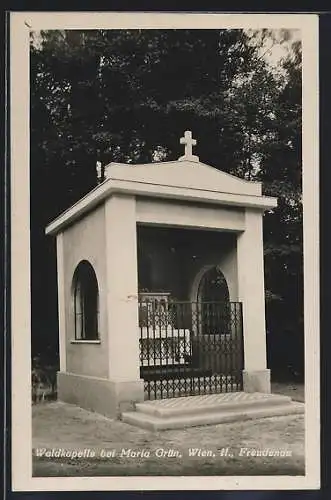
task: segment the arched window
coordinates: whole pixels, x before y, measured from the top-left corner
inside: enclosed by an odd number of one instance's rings
[[[229,292],[227,282],[222,272],[217,266],[213,266],[208,269],[203,275],[199,285],[198,294],[198,301],[217,302],[228,303],[230,299],[229,296]]]
[[[98,322],[99,324],[99,297],[98,284],[95,272],[92,266],[88,261],[84,260],[79,263],[75,271],[73,279],[73,291],[74,313],[75,339],[80,340],[97,340],[99,337]]]
[[[206,271],[202,277],[199,285],[198,294],[198,299],[200,314],[200,329],[203,334],[225,334],[231,332],[231,316],[229,292],[227,282],[222,272],[217,266],[213,266]]]

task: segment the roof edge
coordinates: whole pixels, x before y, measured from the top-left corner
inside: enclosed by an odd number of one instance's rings
[[[179,160],[175,160],[171,161],[160,161],[149,163],[141,163],[137,164],[130,163],[110,162],[104,166],[106,174],[108,167],[109,169],[113,166],[128,168],[137,167],[150,167],[151,165],[156,166],[166,166],[171,165],[178,164]],[[262,186],[262,182],[254,180],[248,180],[230,173],[217,168],[211,165],[205,163],[201,161],[196,161],[182,160],[181,163],[185,162],[194,165],[202,165],[208,168],[221,173],[226,176],[233,178],[239,181],[241,181],[250,185]],[[111,176],[107,178],[112,178]]]
[[[185,187],[168,186],[134,181],[130,181],[123,179],[108,178],[104,181],[47,225],[45,231],[46,235],[55,235],[83,215],[87,213],[107,198],[114,194],[133,195],[151,197],[164,199],[185,200],[191,202],[243,207],[262,210],[263,211],[277,207],[277,198],[267,197],[262,195],[240,194],[215,191]]]

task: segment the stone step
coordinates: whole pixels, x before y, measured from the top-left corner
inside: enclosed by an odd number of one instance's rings
[[[292,402],[289,396],[270,394],[236,392],[238,393],[233,393],[183,397],[170,399],[150,401],[146,401],[142,403],[137,403],[135,406],[137,412],[153,415],[160,418],[170,418],[175,416],[194,415],[209,412],[213,413],[234,410],[238,411],[250,408],[257,408],[263,406],[284,405]]]
[[[148,430],[154,431],[175,429],[179,429],[187,427],[210,425],[263,418],[277,416],[282,416],[294,414],[300,414],[304,413],[304,404],[291,402],[290,403],[279,405],[273,405],[257,408],[249,408],[238,410],[217,411],[185,415],[178,415],[167,418],[164,418],[149,414],[136,411],[122,413],[122,421],[129,424]]]

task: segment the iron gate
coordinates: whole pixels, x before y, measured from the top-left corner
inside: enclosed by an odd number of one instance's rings
[[[139,300],[140,360],[140,375],[144,380],[145,398],[150,399],[159,399],[201,394],[207,394],[236,391],[242,390],[243,350],[242,304],[238,302],[221,303],[217,302],[184,302],[172,301],[165,298]]]

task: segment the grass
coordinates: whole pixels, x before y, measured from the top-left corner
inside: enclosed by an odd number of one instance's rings
[[[134,427],[117,420],[111,420],[95,413],[89,412],[74,406],[58,402],[46,402],[33,405],[33,476],[90,476],[175,475],[304,475],[304,417],[300,415],[266,418],[258,420],[158,432],[152,432]],[[85,452],[85,458],[36,456],[41,449],[54,450],[71,450]],[[240,452],[244,447],[248,450],[288,450],[291,456],[248,456],[248,452]],[[292,388],[288,385],[284,387],[280,384],[274,388],[274,392],[294,392],[302,401],[303,387]],[[209,456],[190,456],[189,449],[198,449],[207,452]],[[140,450],[145,456],[130,457],[122,454],[122,450],[132,450],[137,455]],[[102,451],[114,453],[111,457],[102,457]],[[156,456],[170,450],[171,456]],[[224,453],[228,447],[227,456],[222,455],[222,449]]]
[[[286,395],[291,397],[293,401],[303,402],[305,401],[304,392],[304,385],[303,383],[297,384],[299,383],[287,383],[276,382],[272,383],[272,392],[276,394],[281,394]]]

